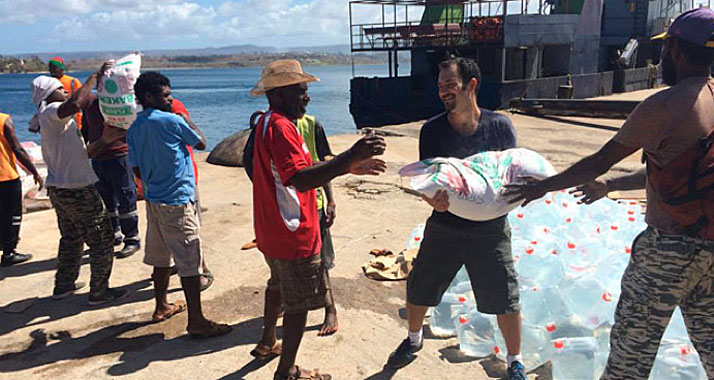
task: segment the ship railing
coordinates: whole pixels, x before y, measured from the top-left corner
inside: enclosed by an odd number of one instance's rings
[[[444,4],[462,4],[463,8],[458,17],[450,18],[453,13],[447,13],[446,19],[434,24],[424,24],[421,16],[428,3],[424,0],[354,0],[349,3],[350,15],[350,37],[352,51],[408,50],[415,46],[450,46],[459,45],[474,41],[499,41],[502,36],[503,17],[510,15],[531,14],[549,15],[555,2],[543,0],[473,0],[469,1],[445,0]],[[381,23],[377,22],[357,23],[353,22],[353,5],[376,5],[381,7]]]

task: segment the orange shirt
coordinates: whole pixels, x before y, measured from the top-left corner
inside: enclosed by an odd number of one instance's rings
[[[65,74],[59,79],[62,84],[64,88],[71,96],[82,87],[81,82],[75,78]],[[81,130],[82,128],[82,113],[76,113],[75,116],[75,120],[77,123],[78,129]]]
[[[16,158],[14,152],[10,146],[7,138],[4,133],[4,128],[5,122],[10,115],[0,113],[0,182],[9,181],[19,178],[19,174],[16,167]]]

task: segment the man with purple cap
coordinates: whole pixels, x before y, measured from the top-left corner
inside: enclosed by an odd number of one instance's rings
[[[654,173],[663,173],[674,164],[680,164],[687,153],[714,130],[714,81],[710,72],[714,59],[714,11],[706,8],[696,8],[681,14],[664,33],[653,38],[663,40],[661,60],[663,81],[672,87],[648,97],[634,110],[617,134],[597,152],[583,159],[556,176],[540,181],[530,179],[524,184],[507,186],[513,201],[525,200],[524,205],[553,191],[577,186],[586,203],[590,203],[604,196],[608,191],[646,188],[647,199],[646,221],[649,226],[634,241],[630,262],[622,279],[622,290],[610,336],[610,354],[602,380],[648,379],[663,334],[676,307],[680,306],[689,334],[709,378],[714,379],[714,244],[710,236],[681,223],[670,199],[662,195],[668,190]],[[617,163],[641,149],[645,152],[647,169],[620,177],[597,179]],[[666,172],[685,183],[692,178],[688,169]]]

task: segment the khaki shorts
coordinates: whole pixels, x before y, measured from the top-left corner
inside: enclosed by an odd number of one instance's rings
[[[203,258],[200,237],[200,225],[195,204],[191,203],[177,206],[153,203],[146,201],[147,215],[147,227],[144,263],[155,267],[164,268],[170,267],[175,262],[178,273],[181,277],[191,277],[201,275]]]
[[[281,260],[264,257],[271,270],[271,277],[268,282],[268,289],[281,291],[285,313],[299,313],[326,307],[326,301],[327,283],[325,275],[325,270],[319,255],[315,255],[308,258],[292,260]]]

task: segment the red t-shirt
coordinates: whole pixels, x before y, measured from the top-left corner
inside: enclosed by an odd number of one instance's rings
[[[187,109],[183,103],[177,99],[174,98],[172,102],[172,112],[176,114],[184,114],[190,118],[190,115]],[[187,144],[186,147],[189,153],[194,169],[195,181],[198,185],[198,171],[196,162],[194,156],[193,148]]]
[[[306,258],[320,253],[321,245],[315,189],[300,193],[290,184],[290,180],[295,173],[313,165],[308,148],[295,125],[288,118],[276,111],[271,111],[259,119],[256,129],[253,163],[253,185],[254,227],[258,247],[268,258],[287,260]]]

